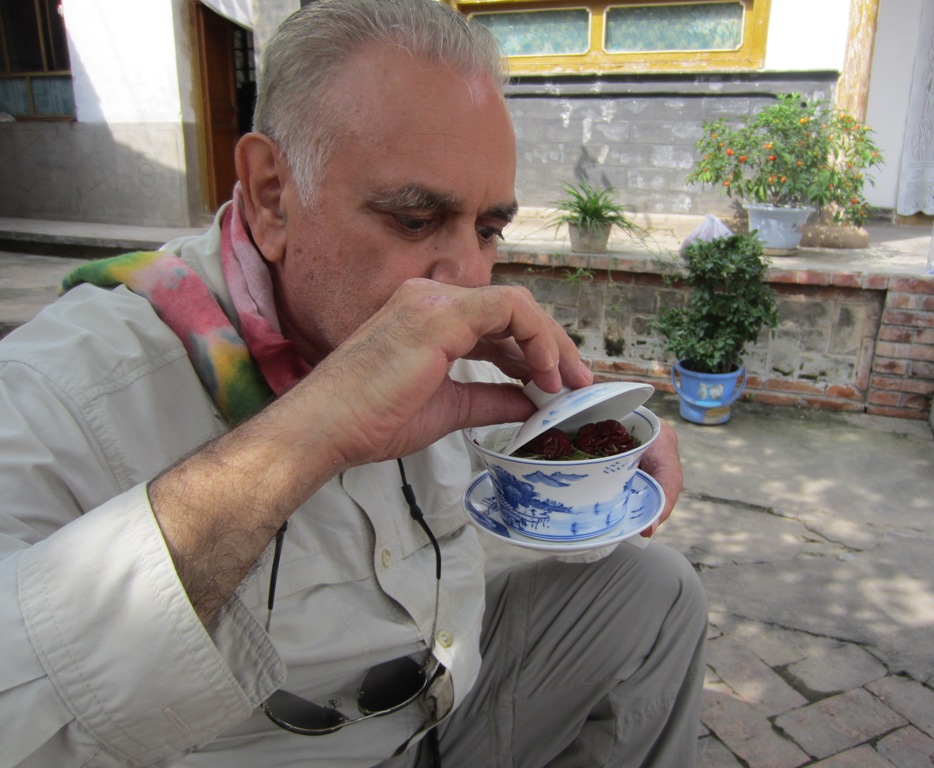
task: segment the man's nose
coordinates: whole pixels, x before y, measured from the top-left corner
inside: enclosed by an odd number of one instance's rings
[[[431,278],[440,282],[465,287],[476,287],[489,285],[496,254],[495,244],[483,247],[476,231],[472,228],[466,228],[440,246],[441,251],[432,271]]]

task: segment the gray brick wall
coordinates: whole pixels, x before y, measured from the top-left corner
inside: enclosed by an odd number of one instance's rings
[[[766,403],[811,407],[931,421],[931,402],[934,395],[934,281],[931,277],[889,274],[850,268],[844,259],[836,269],[808,268],[778,258],[771,262],[768,281],[777,292],[779,323],[772,332],[763,329],[756,342],[746,347],[743,361],[750,375],[744,397]],[[665,308],[682,305],[688,297],[686,285],[676,278],[681,262],[649,251],[622,250],[602,255],[550,251],[544,242],[502,251],[494,268],[494,282],[525,286],[570,334],[599,379],[648,381],[671,392],[670,367],[675,361],[665,349],[665,342],[653,328],[653,322]]]
[[[729,215],[730,200],[719,191],[686,185],[685,178],[694,163],[702,122],[724,116],[751,115],[772,101],[776,93],[795,92],[832,102],[838,73],[826,72],[797,77],[757,75],[640,76],[636,77],[522,78],[507,87],[507,96],[517,135],[517,192],[521,205],[549,207],[562,195],[562,183],[583,181],[619,189],[622,202],[635,211],[646,213],[707,214]]]

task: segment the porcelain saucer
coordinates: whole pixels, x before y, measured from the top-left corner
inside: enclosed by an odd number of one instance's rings
[[[489,535],[517,546],[529,549],[564,554],[587,551],[611,545],[633,536],[652,525],[659,517],[664,506],[664,492],[653,478],[639,470],[633,480],[632,490],[626,501],[626,512],[621,522],[614,528],[594,537],[572,541],[552,541],[533,538],[506,527],[501,517],[489,472],[485,471],[473,478],[464,496],[464,506],[473,524]]]

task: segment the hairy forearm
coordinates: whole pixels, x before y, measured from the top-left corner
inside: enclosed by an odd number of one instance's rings
[[[539,386],[581,386],[593,380],[574,345],[560,327],[534,303],[527,291],[510,287],[460,288],[422,279],[408,280],[390,300],[290,391],[253,418],[163,474],[149,485],[151,503],[180,577],[201,620],[207,623],[232,595],[284,521],[328,480],[348,467],[405,456],[422,449],[452,431],[463,427],[521,420],[534,408],[515,386],[455,382],[447,375],[454,361],[471,353],[506,365],[511,375],[534,379]],[[491,341],[478,350],[477,341],[487,336]]]
[[[301,503],[344,467],[337,456],[329,456],[321,442],[295,430],[295,420],[290,417],[290,404],[279,401],[242,426],[211,443],[156,478],[149,485],[150,502],[180,578],[199,617],[206,625],[230,598],[282,524]],[[306,446],[317,443],[317,451]]]

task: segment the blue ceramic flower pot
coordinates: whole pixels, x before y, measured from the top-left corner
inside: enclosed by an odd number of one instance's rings
[[[731,406],[740,396],[745,386],[747,375],[745,368],[738,368],[734,371],[723,374],[701,373],[684,368],[685,361],[680,361],[672,367],[671,375],[674,387],[680,399],[680,414],[685,420],[702,425],[712,425],[725,423],[731,417]]]

